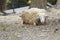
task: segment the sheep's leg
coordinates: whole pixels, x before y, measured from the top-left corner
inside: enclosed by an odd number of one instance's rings
[[[25,21],[23,21],[23,24],[30,24]]]
[[[23,20],[23,24],[26,24],[25,20],[24,22]]]
[[[33,24],[34,25],[36,25],[35,21]]]
[[[24,24],[25,24],[24,20],[23,23]]]

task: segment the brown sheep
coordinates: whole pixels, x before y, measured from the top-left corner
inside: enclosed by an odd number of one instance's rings
[[[46,21],[46,17],[45,19],[46,15],[46,10],[44,9],[33,8],[23,11],[21,16],[23,20],[24,23],[36,25],[40,23],[44,24]]]

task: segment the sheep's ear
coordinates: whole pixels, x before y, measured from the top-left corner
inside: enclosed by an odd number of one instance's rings
[[[49,18],[50,17],[46,15],[45,18]]]

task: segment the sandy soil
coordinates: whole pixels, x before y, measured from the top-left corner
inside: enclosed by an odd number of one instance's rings
[[[18,16],[20,15],[12,15],[4,16],[0,16],[0,40],[60,40],[60,9],[56,9],[52,8],[48,10],[50,10],[49,17],[50,15],[49,19],[49,23],[46,25],[40,25],[36,26],[24,24],[22,24],[22,21],[20,17]]]

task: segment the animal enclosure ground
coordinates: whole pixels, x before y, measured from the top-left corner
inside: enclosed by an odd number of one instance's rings
[[[22,22],[20,21],[22,21],[20,17],[18,16],[20,15],[12,15],[4,16],[0,16],[0,40],[60,40],[60,9],[56,9],[52,8],[48,10],[50,10],[49,17],[50,15],[49,20],[50,18],[49,23],[50,24],[44,25],[40,25],[36,26],[30,25],[25,25],[27,24],[22,25]]]

